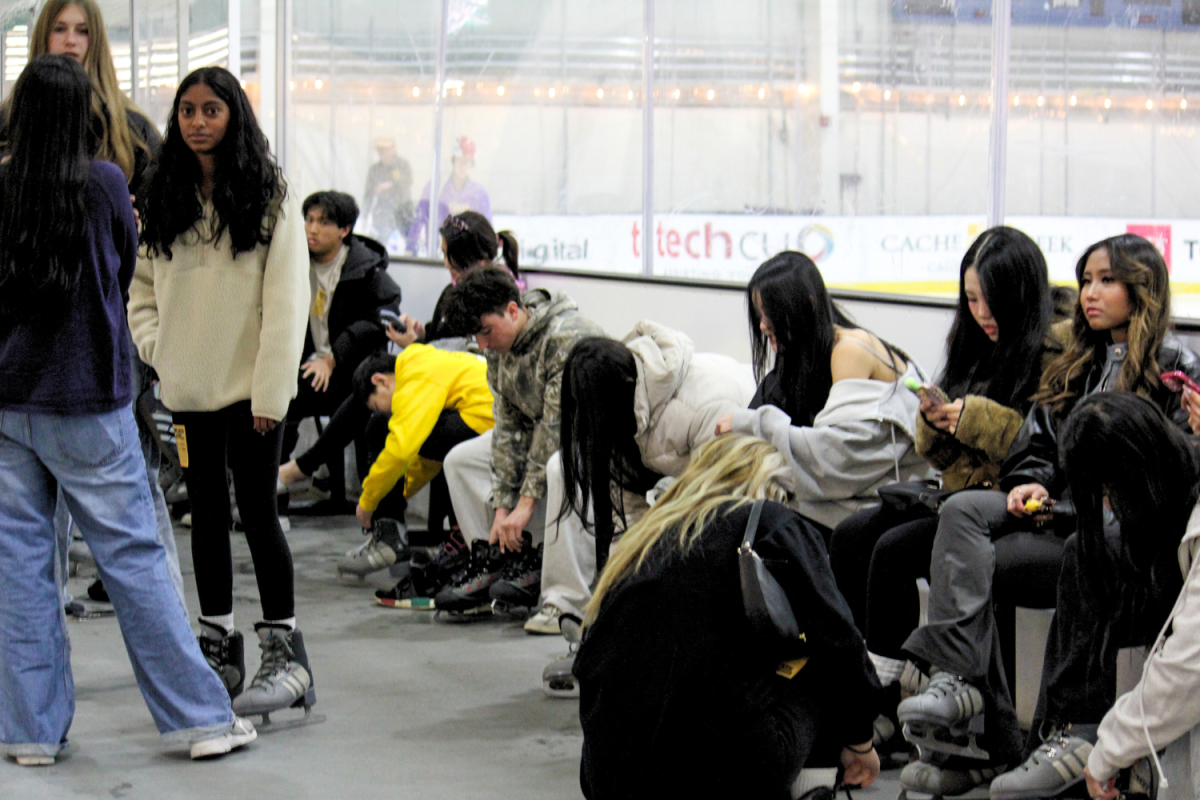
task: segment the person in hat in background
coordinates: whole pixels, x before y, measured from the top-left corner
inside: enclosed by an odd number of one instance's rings
[[[467,211],[480,212],[490,223],[492,219],[490,200],[486,189],[479,183],[470,179],[470,174],[474,166],[476,143],[467,136],[461,136],[452,141],[451,173],[442,187],[438,198],[437,221]],[[427,181],[416,209],[414,221],[408,232],[407,243],[409,252],[416,254],[429,223],[430,197],[430,185]],[[432,258],[438,254],[430,254]]]
[[[364,218],[370,218],[369,228],[372,236],[390,248],[389,240],[393,233],[406,231],[412,223],[414,214],[411,193],[413,176],[410,162],[397,156],[395,139],[381,135],[373,142],[380,159],[368,169],[362,207],[365,211]]]

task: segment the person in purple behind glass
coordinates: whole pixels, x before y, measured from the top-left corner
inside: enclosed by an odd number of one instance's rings
[[[126,177],[117,165],[89,157],[91,81],[83,67],[66,56],[44,55],[32,61],[17,80],[10,109],[10,155],[0,166],[0,576],[0,753],[27,767],[52,765],[65,745],[75,709],[67,634],[54,567],[56,541],[53,517],[59,488],[84,537],[113,603],[137,682],[165,744],[189,744],[192,758],[220,755],[255,739],[254,725],[233,715],[227,693],[197,647],[168,569],[167,556],[156,531],[155,514],[132,410],[131,351],[123,302],[135,268],[138,235]]]
[[[483,186],[469,177],[474,165],[476,143],[467,136],[462,136],[452,142],[452,173],[443,186],[438,197],[438,212],[435,219],[444,219],[450,215],[458,215],[466,211],[478,212],[491,223],[492,217],[489,195]],[[408,232],[407,247],[409,252],[417,253],[430,220],[430,193],[431,185],[428,181],[424,188],[415,213],[414,221]]]

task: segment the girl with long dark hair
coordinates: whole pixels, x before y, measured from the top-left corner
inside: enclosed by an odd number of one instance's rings
[[[683,333],[643,320],[621,342],[602,338],[583,339],[573,348],[564,368],[561,401],[561,438],[563,501],[561,508],[551,507],[551,513],[562,512],[547,540],[542,589],[543,614],[548,607],[579,618],[614,535],[634,522],[646,508],[644,497],[662,476],[678,476],[686,467],[695,449],[715,436],[716,421],[746,404],[754,389],[746,368],[727,356],[695,352],[691,340]],[[585,545],[580,536],[595,536],[595,545]]]
[[[163,402],[171,409],[193,515],[192,546],[201,610],[201,646],[214,669],[221,675],[239,713],[254,714],[314,703],[315,692],[301,633],[295,626],[292,558],[276,512],[276,488],[285,413],[296,392],[295,364],[299,363],[309,307],[308,256],[300,205],[288,189],[238,80],[223,68],[211,67],[191,72],[177,90],[164,144],[150,171],[140,204],[144,229],[141,254],[130,293],[129,316],[134,339],[144,360],[160,375]],[[255,567],[264,618],[255,626],[263,653],[262,667],[245,693],[242,635],[234,629],[227,467],[232,470],[237,503]]]
[[[14,89],[10,109],[10,155],[0,166],[0,443],[0,645],[0,751],[24,765],[51,765],[65,744],[74,709],[63,615],[53,565],[55,546],[53,515],[58,487],[88,543],[113,601],[137,681],[164,741],[190,743],[193,758],[223,753],[255,739],[254,726],[233,716],[221,683],[205,664],[188,628],[186,614],[172,587],[165,552],[156,535],[153,508],[133,418],[130,355],[122,299],[135,265],[137,232],[125,177],[112,163],[91,160],[88,143],[91,82],[81,65],[61,56],[41,56],[26,66]]]
[[[794,506],[828,536],[832,527],[876,500],[878,487],[894,481],[929,477],[933,470],[913,451],[917,398],[899,383],[907,377],[924,381],[918,366],[900,350],[852,323],[830,298],[817,266],[801,252],[785,251],[761,264],[746,289],[755,373],[761,384],[749,408],[721,420],[718,430],[751,433],[767,439],[790,458],[798,480]]]
[[[995,486],[1004,460],[1028,409],[1043,367],[1064,349],[1050,336],[1051,300],[1045,259],[1035,242],[1019,230],[1000,226],[981,233],[962,258],[957,311],[948,336],[945,367],[936,384],[953,401],[942,403],[932,393],[922,400],[916,424],[916,451],[941,472],[941,490],[948,492]],[[889,715],[899,701],[898,681],[904,662],[900,648],[917,623],[920,609],[915,580],[928,577],[937,516],[924,506],[903,510],[879,505],[856,513],[837,526],[830,541],[830,559],[838,584],[865,635],[882,682],[895,696]]]
[[[1150,400],[1125,391],[1090,395],[1078,403],[1062,427],[1061,446],[1064,472],[1077,511],[1077,532],[1066,540],[1053,629],[1047,641],[1031,745],[1046,736],[1023,766],[993,782],[992,796],[1056,795],[1072,784],[1086,782],[1092,797],[1116,798],[1115,773],[1142,758],[1152,758],[1160,778],[1166,771],[1173,797],[1197,797],[1197,772],[1189,767],[1200,714],[1197,653],[1200,648],[1200,581],[1195,558],[1200,521],[1195,504],[1200,493],[1200,459],[1195,444]],[[1150,646],[1140,684],[1118,700],[1116,688],[1119,648]],[[1076,752],[1080,765],[1072,764],[1073,779],[1065,782],[1056,768],[1059,751]],[[1161,765],[1154,753],[1166,749]]]
[[[1068,488],[1060,467],[1059,426],[1082,397],[1102,391],[1132,392],[1149,398],[1184,431],[1189,423],[1178,397],[1160,383],[1160,374],[1175,369],[1200,377],[1200,362],[1170,331],[1170,298],[1167,268],[1160,253],[1143,238],[1125,234],[1092,244],[1079,259],[1076,269],[1079,302],[1069,323],[1064,351],[1044,369],[1034,401],[1001,469],[998,491],[971,491],[955,494],[942,507],[933,549],[927,625],[915,630],[903,645],[903,652],[924,670],[932,670],[929,689],[901,703],[897,713],[930,760],[910,764],[900,777],[907,789],[938,792],[963,791],[1016,764],[1021,758],[1021,739],[1002,656],[993,601],[1000,565],[1024,560],[1024,591],[1050,594],[1063,556],[1060,541],[1075,530]],[[970,758],[948,762],[936,755],[950,745],[972,743],[968,731],[985,720],[985,736],[968,749]],[[1070,774],[1080,755],[1076,747],[1056,749],[1056,760]]]

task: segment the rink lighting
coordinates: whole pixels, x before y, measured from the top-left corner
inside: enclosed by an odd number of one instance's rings
[[[1182,99],[1180,103],[1180,108],[1186,110],[1187,108],[1187,101],[1186,99]]]
[[[414,86],[412,90],[412,93],[413,97],[419,97],[421,93],[420,87]]]
[[[884,94],[883,96],[885,101],[891,99],[891,90],[885,90]]]
[[[1014,96],[1014,106],[1019,106],[1020,104],[1020,97],[1018,96]]]
[[[856,81],[851,85],[851,91],[856,93],[861,90],[861,83]]]
[[[966,100],[966,99],[965,95],[960,95],[959,100],[959,105],[961,106],[965,106]]]
[[[603,99],[604,95],[604,91],[602,87],[596,90],[596,95],[598,99]]]
[[[758,91],[758,97],[760,100],[765,99],[766,95],[766,89],[761,87]]]
[[[710,101],[714,99],[715,95],[715,91],[711,89],[707,91],[707,99]]]
[[[1146,102],[1146,106],[1147,110],[1153,110],[1154,106],[1154,104],[1152,100],[1147,100]]]
[[[1037,106],[1039,107],[1043,107],[1045,101],[1044,96],[1038,96],[1037,99]]]
[[[1110,109],[1112,105],[1112,102],[1110,98],[1106,98],[1104,102],[1104,106],[1106,109]]]
[[[497,94],[502,97],[505,93],[505,88],[502,84],[497,87]]]
[[[673,98],[677,100],[680,99],[681,93],[679,89],[678,88],[674,90],[673,94]]]
[[[552,87],[548,90],[548,95],[552,100],[556,95],[556,89]]]
[[[320,79],[316,79],[314,83],[315,88],[319,90],[323,88],[323,81]]]
[[[1076,106],[1078,101],[1076,96],[1075,95],[1071,95],[1069,99],[1069,104],[1072,106]]]
[[[629,100],[633,100],[634,98],[634,92],[630,89],[627,93],[627,99]]]

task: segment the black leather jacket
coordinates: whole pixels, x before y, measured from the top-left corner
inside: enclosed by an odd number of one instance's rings
[[[1067,414],[1056,415],[1047,405],[1037,404],[1029,411],[1001,469],[1000,488],[1006,492],[1019,485],[1037,483],[1045,487],[1052,497],[1062,497],[1066,490],[1066,480],[1059,467],[1057,427]],[[1200,383],[1200,359],[1174,334],[1168,333],[1157,353],[1161,372],[1181,370]],[[1083,396],[1112,389],[1116,382],[1126,351],[1125,345],[1109,345],[1107,359],[1094,364],[1086,382]],[[1181,407],[1180,396],[1160,385],[1149,397],[1183,430],[1190,434],[1186,411]]]

